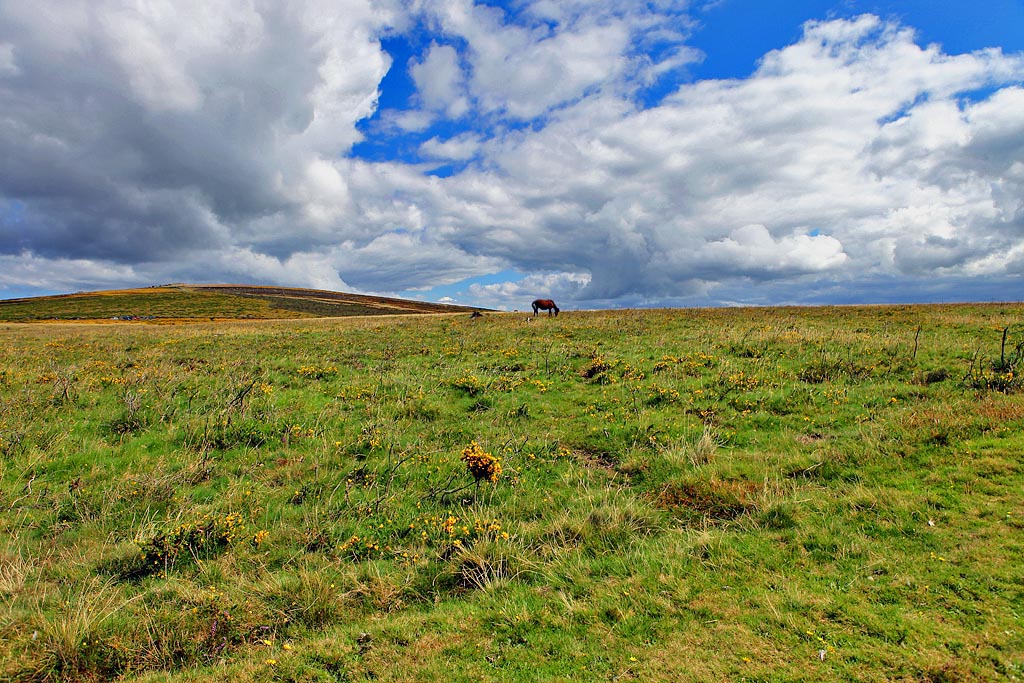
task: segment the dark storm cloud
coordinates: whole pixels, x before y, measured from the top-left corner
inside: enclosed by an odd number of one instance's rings
[[[334,122],[338,129],[333,135],[311,130],[319,94],[339,78],[322,72],[331,55],[330,34],[297,9],[269,4],[259,10],[241,2],[218,16],[205,16],[201,5],[179,7],[181,15],[154,16],[125,3],[103,2],[91,6],[72,3],[63,15],[59,6],[41,3],[51,14],[34,14],[28,4],[14,3],[8,8],[0,43],[11,45],[12,65],[0,78],[0,194],[25,206],[18,220],[0,223],[0,252],[11,254],[27,251],[50,258],[86,258],[128,263],[171,260],[193,251],[279,240],[279,226],[300,223],[301,199],[288,196],[288,181],[302,175],[306,164],[320,152],[345,149],[357,136],[352,127],[358,113]],[[300,252],[318,239],[301,231],[291,232],[288,253]],[[349,86],[371,99],[380,74],[375,73],[363,83],[339,84],[342,94]],[[190,9],[201,20],[178,29],[171,24],[191,20]],[[302,139],[307,133],[318,138],[311,143]]]

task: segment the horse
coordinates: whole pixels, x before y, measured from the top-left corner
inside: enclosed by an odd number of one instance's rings
[[[534,312],[534,316],[537,316],[539,310],[544,310],[548,311],[548,315],[558,315],[560,309],[556,305],[554,301],[549,299],[538,299],[532,302],[532,307]]]

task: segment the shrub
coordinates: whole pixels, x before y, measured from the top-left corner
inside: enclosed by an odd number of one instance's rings
[[[189,563],[197,559],[207,559],[218,554],[237,540],[252,540],[244,534],[246,528],[240,515],[230,513],[225,515],[206,515],[196,521],[182,523],[170,530],[157,534],[139,545],[139,554],[134,561],[126,564],[119,572],[124,579],[136,579],[155,574],[164,577],[180,563]]]
[[[502,472],[502,465],[499,458],[483,450],[475,440],[463,450],[461,459],[465,462],[468,470],[478,482],[484,480],[495,484]]]
[[[335,377],[338,373],[337,369],[334,365],[326,366],[309,365],[300,367],[297,372],[301,376],[308,379],[321,380]]]

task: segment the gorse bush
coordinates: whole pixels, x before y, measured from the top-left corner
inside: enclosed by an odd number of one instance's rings
[[[812,384],[818,384],[846,380],[857,380],[869,375],[870,369],[853,360],[830,357],[823,354],[821,357],[800,368],[797,375],[801,381]]]
[[[496,483],[502,472],[502,466],[499,458],[485,451],[474,441],[462,451],[462,459],[471,475],[478,481],[487,481],[491,483]]]
[[[331,378],[338,374],[337,368],[332,365],[319,366],[315,365],[307,365],[299,368],[297,372],[299,375],[305,378],[318,380]]]
[[[169,530],[158,534],[141,543],[139,547],[139,554],[133,565],[122,570],[122,577],[130,579],[136,579],[152,574],[164,577],[181,564],[210,559],[230,545],[242,539],[249,540],[245,536],[246,526],[242,517],[236,513],[229,513],[223,516],[206,515],[197,520],[180,524]]]
[[[1005,393],[1015,393],[1024,389],[1024,337],[1014,342],[1011,336],[1012,326],[1003,327],[999,359],[987,360],[979,351],[971,360],[966,379],[969,386],[975,389]]]

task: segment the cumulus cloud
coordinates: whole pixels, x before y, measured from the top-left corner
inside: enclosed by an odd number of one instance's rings
[[[764,225],[747,225],[732,231],[728,237],[706,243],[697,253],[694,261],[714,272],[724,267],[738,274],[753,276],[770,277],[780,273],[799,274],[833,269],[844,263],[847,258],[839,241],[830,236],[798,234],[775,239]]]
[[[1024,272],[1024,57],[992,49],[954,56],[916,42],[912,29],[871,16],[807,23],[799,40],[765,55],[749,79],[679,82],[655,103],[638,96],[644,86],[698,57],[685,43],[690,22],[676,3],[526,2],[510,13],[466,0],[252,2],[131,2],[127,0],[13,0],[0,8],[0,291],[18,286],[54,290],[186,280],[256,281],[377,292],[423,289],[511,269],[526,274],[521,281],[472,286],[464,293],[476,303],[519,309],[540,293],[564,300],[567,306],[796,300],[812,291],[842,295],[854,284],[945,281],[954,293],[973,277],[1014,283]],[[378,112],[381,83],[389,69],[405,69],[417,90],[408,107]],[[376,114],[375,125],[408,134],[391,158],[360,158],[355,146],[377,129],[362,124]],[[425,28],[433,37],[412,60],[395,63],[382,47],[381,38]]]
[[[644,292],[662,296],[703,292],[702,283],[752,276],[763,280],[812,271],[838,279],[913,273],[933,266],[966,273],[976,261],[1019,245],[1021,183],[1012,170],[1020,158],[1020,120],[1011,120],[1020,89],[1011,85],[974,104],[959,94],[1024,76],[1022,57],[991,50],[954,57],[914,44],[912,32],[868,16],[854,20],[808,24],[802,41],[765,56],[758,71],[747,80],[701,82],[684,86],[655,108],[631,111],[595,102],[563,111],[548,127],[531,136],[508,136],[498,154],[509,188],[531,213],[516,249],[530,242],[545,244],[533,259],[519,257],[519,268],[553,269],[569,262],[593,274],[586,296],[604,299]],[[984,144],[991,135],[999,144]]]
[[[61,258],[49,259],[36,256],[29,252],[17,254],[0,254],[0,290],[19,291],[23,289],[54,290],[65,293],[102,288],[130,287],[135,285],[150,284],[145,273],[133,266],[108,264],[87,259],[77,259]]]
[[[681,48],[652,63],[650,57],[634,53],[635,44],[668,33],[676,42],[683,38],[682,28],[687,24],[680,10],[669,5],[661,7],[598,2],[525,2],[519,22],[508,22],[509,17],[500,9],[472,3],[468,0],[434,0],[424,3],[426,13],[446,37],[465,42],[469,72],[468,87],[477,106],[485,113],[500,113],[515,119],[529,119],[574,102],[596,90],[629,91],[638,86],[626,78],[645,70],[648,81],[658,73],[678,68],[697,58],[696,51]],[[429,100],[434,92],[428,89],[423,95]]]
[[[452,46],[433,44],[422,62],[414,63],[410,69],[411,75],[425,104],[426,108],[440,110],[447,118],[459,118],[469,110],[469,103],[465,91],[464,76],[461,69],[457,52]]]
[[[443,141],[437,138],[432,138],[421,145],[420,150],[423,155],[429,158],[448,160],[463,161],[471,159],[477,154],[481,146],[480,137],[474,134],[462,134]]]
[[[57,256],[72,253],[119,262],[184,258],[188,252],[262,240],[262,231],[279,232],[282,224],[302,235],[301,217],[338,217],[322,205],[335,205],[346,180],[332,175],[325,161],[348,151],[361,136],[354,124],[374,111],[378,85],[389,63],[375,36],[389,23],[388,3],[292,3],[285,7],[238,0],[213,6],[208,3],[66,2],[6,2],[0,40],[13,45],[19,71],[0,79],[0,193],[24,205],[20,225],[6,219],[0,227],[0,248]]]

